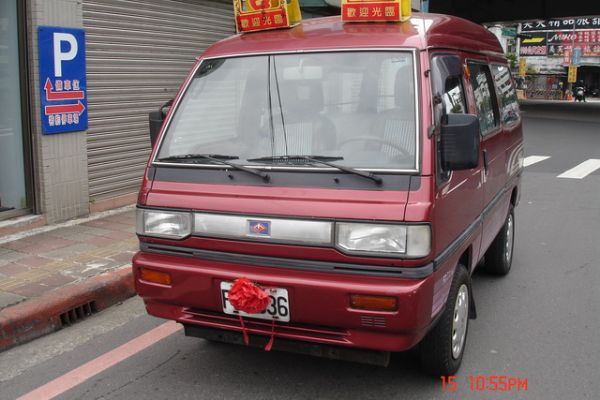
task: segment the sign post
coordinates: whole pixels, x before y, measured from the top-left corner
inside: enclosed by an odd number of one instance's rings
[[[522,57],[519,61],[519,76],[524,78],[526,75],[527,67],[527,63],[526,59]]]
[[[573,83],[577,82],[577,66],[572,64],[570,66],[569,64],[568,75],[568,83]]]
[[[88,125],[86,68],[85,55],[85,34],[83,29],[52,27],[41,26],[38,30],[39,62],[42,132],[44,135],[87,130]]]

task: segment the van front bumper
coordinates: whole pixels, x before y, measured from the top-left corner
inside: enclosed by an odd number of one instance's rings
[[[410,349],[420,341],[429,329],[435,316],[440,311],[439,300],[434,302],[434,289],[440,286],[442,271],[425,271],[415,268],[413,273],[427,275],[421,278],[406,278],[394,276],[402,273],[397,268],[392,276],[373,276],[366,273],[355,273],[323,272],[311,270],[228,262],[151,251],[143,247],[133,258],[133,268],[136,290],[143,299],[149,314],[166,319],[175,320],[187,326],[195,326],[232,332],[240,332],[244,329],[252,335],[271,336],[273,330],[275,338],[382,351],[402,351]],[[231,282],[240,277],[245,277],[265,287],[287,288],[289,298],[290,322],[275,322],[244,317],[244,328],[238,316],[224,314],[220,286],[221,281]],[[360,310],[349,307],[351,294],[393,296],[398,299],[398,310],[389,312]],[[141,268],[170,273],[171,285],[152,283],[140,279]]]

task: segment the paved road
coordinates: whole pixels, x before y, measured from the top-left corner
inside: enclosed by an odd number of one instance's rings
[[[165,328],[164,322],[147,316],[139,299],[133,299],[60,332],[0,354],[0,399],[16,398],[68,373],[67,378],[43,389],[45,393],[65,389],[95,368],[101,369],[123,357],[122,361],[59,395],[59,399],[229,399],[233,398],[264,399],[462,399],[475,398],[508,399],[597,399],[600,379],[600,349],[598,337],[600,330],[600,171],[593,160],[600,160],[600,106],[574,121],[571,111],[565,117],[560,110],[526,109],[526,151],[528,160],[521,203],[517,210],[517,243],[512,273],[502,280],[477,273],[474,279],[474,290],[479,318],[471,323],[465,358],[457,379],[458,392],[443,392],[441,381],[420,375],[410,355],[398,355],[387,369],[280,353],[269,353],[235,346],[215,344],[184,336],[180,330],[127,358],[129,347],[113,350],[123,344],[141,337],[151,343],[156,340],[142,335],[159,326]],[[470,389],[469,376],[503,376],[527,379],[528,391],[496,392],[475,392]],[[114,352],[83,369],[79,367],[109,352]]]

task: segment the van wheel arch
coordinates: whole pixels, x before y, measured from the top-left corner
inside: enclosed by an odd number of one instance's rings
[[[453,375],[459,369],[465,350],[467,339],[468,329],[471,312],[471,280],[467,266],[459,263],[455,269],[451,287],[444,309],[436,324],[427,334],[419,346],[419,356],[422,369],[432,376]]]
[[[485,254],[485,258],[484,267],[487,272],[493,275],[500,276],[504,276],[510,273],[514,251],[515,231],[515,223],[514,206],[511,204],[509,208],[505,223],[488,249]]]
[[[519,199],[519,194],[518,189],[519,188],[515,187],[512,192],[510,202],[513,208],[517,206]]]

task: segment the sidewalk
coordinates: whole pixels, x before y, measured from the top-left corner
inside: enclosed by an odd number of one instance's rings
[[[135,232],[135,211],[133,207],[126,207],[116,211],[98,214],[92,217],[53,226],[36,229],[22,234],[0,237],[0,351],[59,329],[133,295],[133,283],[130,265],[132,256],[138,250],[138,241]]]
[[[535,99],[519,99],[519,104],[571,104],[569,103],[575,104],[579,104],[592,103],[596,104],[600,103],[600,98],[587,97],[585,102],[576,102],[573,100],[557,100]]]

